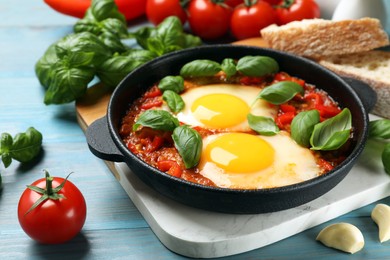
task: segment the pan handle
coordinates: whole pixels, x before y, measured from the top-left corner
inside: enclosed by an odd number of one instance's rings
[[[124,162],[124,157],[117,147],[112,138],[110,134],[106,117],[101,118],[96,120],[87,128],[86,133],[87,140],[88,146],[92,153],[96,156],[104,160],[116,162]]]
[[[350,85],[359,97],[361,100],[366,111],[369,112],[373,109],[377,101],[377,94],[369,85],[362,81],[352,78],[346,77],[342,77],[345,82]]]

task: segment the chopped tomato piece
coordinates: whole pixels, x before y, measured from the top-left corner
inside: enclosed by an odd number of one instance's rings
[[[291,122],[295,116],[295,112],[288,112],[286,113],[280,114],[276,119],[276,123],[279,128],[284,129],[285,129],[286,125],[292,124],[291,123]]]
[[[141,109],[148,110],[146,109],[150,109],[154,107],[160,107],[163,103],[163,101],[159,98],[152,98],[150,99],[149,99],[144,103],[141,105]]]
[[[274,80],[279,82],[280,81],[291,81],[296,83],[302,86],[303,88],[305,85],[305,81],[301,79],[291,76],[288,74],[284,72],[280,72],[276,74],[275,73]]]
[[[162,94],[161,90],[156,86],[153,86],[149,91],[144,94],[144,97],[147,98],[151,98],[161,96]]]
[[[157,164],[157,168],[162,171],[166,172],[171,175],[175,177],[180,177],[182,173],[182,170],[177,162],[172,160],[164,160],[162,161],[158,161]]]
[[[330,106],[321,105],[317,105],[316,108],[319,112],[321,117],[328,118],[332,117],[340,113],[341,111],[339,107],[328,105]]]
[[[287,104],[281,104],[280,106],[280,110],[285,113],[290,112],[296,113],[294,112],[296,112],[296,108],[294,106]]]
[[[321,158],[321,159],[318,160],[318,165],[327,172],[333,169],[334,167],[331,163]]]
[[[152,143],[151,143],[149,148],[148,151],[151,152],[158,150],[160,148],[161,148],[164,143],[164,138],[160,136],[157,136],[157,135],[153,137],[153,139]]]

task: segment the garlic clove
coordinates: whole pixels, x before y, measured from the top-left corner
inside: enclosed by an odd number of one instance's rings
[[[328,226],[321,230],[316,239],[325,245],[329,247],[353,254],[361,250],[364,246],[364,238],[360,230],[355,226],[351,224],[347,223],[337,223]]]
[[[384,204],[377,204],[372,211],[371,216],[371,217],[378,226],[379,230],[379,239],[381,243],[386,241],[390,239],[390,208],[388,205]]]

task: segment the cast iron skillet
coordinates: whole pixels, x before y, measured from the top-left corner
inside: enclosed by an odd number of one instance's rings
[[[181,203],[194,207],[219,212],[252,214],[278,211],[298,206],[315,199],[332,189],[345,177],[364,148],[368,131],[368,111],[375,105],[376,98],[375,93],[368,87],[358,85],[359,96],[346,81],[310,60],[273,50],[254,47],[227,45],[214,45],[212,46],[203,46],[176,52],[160,57],[140,67],[128,75],[117,87],[111,96],[106,116],[94,122],[87,130],[87,141],[91,152],[101,159],[118,162],[125,162],[132,171],[145,183],[161,194]],[[281,71],[286,71],[291,75],[299,77],[325,90],[343,107],[347,107],[351,110],[354,130],[352,151],[345,161],[328,173],[313,179],[301,183],[278,188],[251,190],[237,190],[222,188],[208,187],[188,182],[168,175],[147,164],[138,158],[127,149],[119,136],[118,131],[122,118],[128,109],[130,103],[142,94],[146,89],[166,75],[178,75],[182,65],[195,59],[211,59],[221,62],[223,58],[239,58],[248,55],[264,55],[272,57],[278,61]],[[363,103],[359,97],[365,98]]]

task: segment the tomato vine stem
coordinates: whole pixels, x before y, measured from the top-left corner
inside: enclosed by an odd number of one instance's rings
[[[50,199],[54,200],[65,199],[67,198],[62,194],[58,194],[58,193],[64,186],[68,178],[71,174],[72,172],[68,174],[68,175],[63,181],[61,184],[54,188],[52,187],[53,177],[51,177],[48,171],[44,170],[45,174],[46,186],[44,189],[36,186],[31,185],[27,185],[27,189],[28,188],[42,195],[31,207],[25,214],[26,215],[29,213],[45,201]]]

